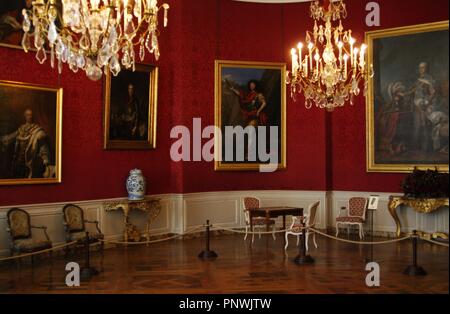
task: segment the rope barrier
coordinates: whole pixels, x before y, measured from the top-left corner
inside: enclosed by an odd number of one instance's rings
[[[308,228],[318,234],[328,238],[347,243],[365,245],[377,245],[394,243],[403,241],[411,238],[411,236],[406,236],[401,238],[383,241],[370,242],[364,241],[354,241],[340,238],[324,233],[312,228]]]
[[[449,248],[449,244],[447,244],[436,241],[428,239],[422,237],[421,239],[430,243],[441,246]]]
[[[307,227],[303,227],[298,229],[303,230],[308,229],[320,235],[339,241],[349,243],[355,244],[370,245],[376,245],[393,243],[403,241],[410,238],[410,236],[404,236],[406,237],[396,239],[383,241],[373,242],[359,241],[355,241],[344,239],[329,235],[325,233],[319,231],[313,228]],[[213,229],[215,231],[224,230],[236,233],[245,234],[257,234],[255,235],[263,234],[282,233],[287,232],[293,229],[288,229],[275,231],[271,232],[256,232],[236,230],[232,228],[220,227]]]
[[[70,246],[74,244],[78,243],[78,241],[75,241],[68,243],[57,246],[47,249],[36,252],[23,254],[4,258],[0,258],[0,262],[27,257],[29,256],[33,256],[43,254],[49,252],[50,252],[63,248]]]
[[[356,241],[339,238],[310,227],[301,227],[295,229],[301,231],[309,229],[309,230],[327,238],[342,242],[361,245],[379,245],[400,242],[411,238],[412,234],[401,238],[383,241],[370,242],[364,241]],[[162,242],[185,236],[189,234],[196,233],[200,229],[201,229],[207,226],[205,225],[193,228],[182,234],[177,234],[166,238],[154,240],[150,240],[139,242],[116,241],[99,239],[100,242],[119,245],[143,245]],[[230,228],[218,225],[209,224],[208,227],[212,227],[211,231],[227,231],[240,234],[258,235],[283,233],[292,231],[292,229],[277,230],[271,231],[251,231],[235,230],[238,228]],[[50,252],[76,244],[79,241],[74,241],[72,242],[53,247],[52,248],[36,252],[23,254],[4,258],[0,258],[0,262],[38,255]],[[449,248],[450,245],[427,239],[422,237],[421,239],[433,244]]]
[[[215,227],[214,225],[210,225],[214,228],[210,231],[218,231],[223,230],[232,232],[236,233],[253,235],[252,234],[258,235],[261,234],[261,235],[266,234],[271,234],[276,233],[274,234],[280,233],[284,233],[292,230],[290,229],[279,230],[269,231],[263,231],[259,232],[254,231],[250,231],[236,230],[236,228],[230,228],[219,226]]]
[[[199,229],[203,228],[203,226],[199,226],[182,234],[177,234],[173,236],[161,239],[155,240],[151,240],[136,242],[117,241],[105,240],[99,240],[102,242],[110,244],[129,245],[142,245],[156,243],[162,242],[166,241],[185,236],[189,234],[196,233]]]

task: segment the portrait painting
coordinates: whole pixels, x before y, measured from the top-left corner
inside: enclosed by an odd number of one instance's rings
[[[116,77],[109,73],[105,76],[104,89],[104,99],[105,115],[104,119],[105,135],[104,148],[114,150],[127,150],[152,149],[156,148],[157,99],[158,77],[158,68],[153,66],[148,65],[136,64],[136,71],[122,70]]]
[[[448,171],[449,153],[449,44],[448,21],[442,22],[369,32],[365,35],[369,46],[369,58],[374,67],[375,74],[370,83],[367,101],[367,167],[369,172],[411,172],[416,167],[420,169],[432,169],[437,168],[442,171]]]
[[[261,157],[261,153],[276,153],[277,170],[286,169],[286,104],[285,81],[286,65],[279,63],[273,63],[230,61],[217,60],[215,68],[215,121],[216,129],[221,131],[216,138],[216,146],[220,148],[216,152],[215,171],[259,171],[261,165],[273,162]],[[255,129],[254,137],[247,133],[242,137],[243,151],[239,154],[238,141],[238,135],[234,138],[228,139],[228,130],[248,130],[248,126]]]
[[[40,184],[61,183],[61,128],[62,106],[62,89],[35,85],[28,85],[20,83],[0,81],[0,185]]]

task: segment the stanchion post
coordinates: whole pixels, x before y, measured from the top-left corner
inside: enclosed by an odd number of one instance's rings
[[[310,264],[314,263],[314,259],[309,255],[306,254],[306,239],[305,232],[306,234],[307,230],[305,227],[300,235],[299,253],[295,259],[294,258],[294,262],[298,265]]]
[[[99,272],[94,268],[90,266],[90,249],[89,232],[86,232],[85,241],[85,263],[84,267],[81,268],[80,275],[81,280],[86,281],[90,279],[94,276],[99,274]]]
[[[418,239],[419,237],[416,229],[415,231],[414,229],[412,237],[411,235],[413,256],[412,255],[413,264],[408,266],[404,271],[403,273],[406,275],[413,276],[423,276],[427,275],[427,272],[420,266],[418,266],[417,261],[417,249]]]
[[[210,250],[210,222],[211,221],[207,220],[206,225],[205,237],[206,241],[206,249],[199,254],[198,257],[203,260],[205,260],[214,259],[218,257],[217,253],[214,253],[216,252]]]

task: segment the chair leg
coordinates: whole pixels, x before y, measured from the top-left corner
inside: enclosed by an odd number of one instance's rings
[[[286,231],[285,236],[285,244],[286,242],[284,249],[286,251],[288,247],[288,234]]]
[[[297,248],[299,245],[300,241],[300,237],[301,236],[297,235],[297,243],[296,241]]]
[[[246,225],[245,230],[244,242],[247,238],[248,236],[248,228]]]
[[[309,250],[309,246],[308,244],[309,240],[310,232],[307,232],[305,233],[306,237],[306,241],[305,239],[306,245],[306,252],[310,251]]]
[[[350,225],[347,225],[347,236],[350,237]]]
[[[316,233],[313,233],[313,240],[316,250],[318,247],[318,246],[316,242]]]
[[[259,230],[259,234],[257,235],[259,235],[259,239],[261,239],[261,230]]]
[[[365,237],[363,224],[359,225],[361,226],[361,231],[362,237],[364,240]]]
[[[256,234],[252,233],[252,243],[254,243],[254,235]]]
[[[276,230],[275,223],[272,227],[272,236],[275,242],[276,238],[275,232]]]
[[[338,237],[339,233],[339,223],[336,223],[336,237]]]

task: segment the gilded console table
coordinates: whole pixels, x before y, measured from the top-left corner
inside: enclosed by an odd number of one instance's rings
[[[388,209],[396,224],[396,233],[399,238],[401,234],[401,224],[398,216],[396,210],[399,206],[403,205],[411,207],[417,212],[422,213],[430,213],[438,210],[443,207],[449,207],[449,198],[412,198],[397,196],[391,196],[389,199]],[[439,233],[434,234],[439,237],[446,237],[446,235]]]
[[[132,201],[128,200],[118,201],[104,202],[103,207],[106,212],[110,212],[122,210],[124,219],[124,241],[127,242],[130,240],[132,240],[136,242],[140,241],[140,234],[137,230],[137,227],[129,222],[129,215],[132,210],[139,210],[148,214],[148,219],[146,227],[146,237],[149,241],[150,233],[150,225],[156,218],[161,212],[161,208],[160,199],[149,198],[141,201]]]

